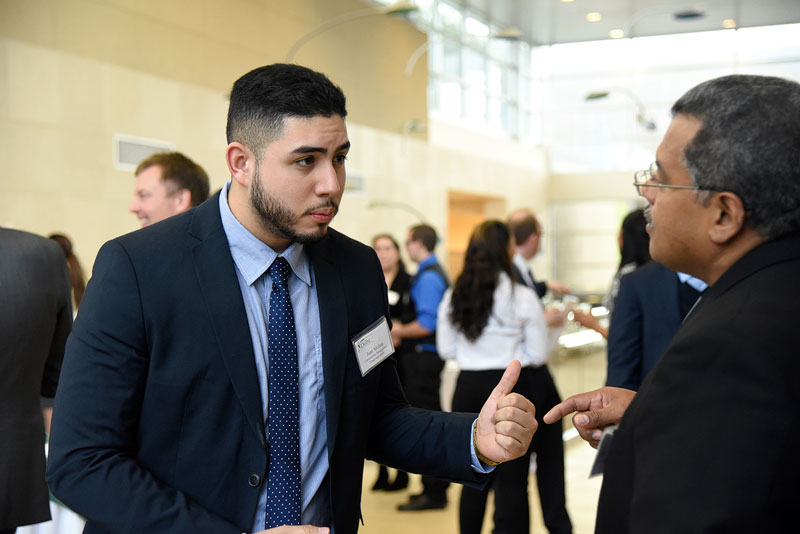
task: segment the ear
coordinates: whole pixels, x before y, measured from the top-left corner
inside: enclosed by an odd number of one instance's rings
[[[188,210],[191,206],[191,192],[187,189],[181,189],[175,194],[178,213]]]
[[[716,245],[724,245],[741,233],[745,228],[745,211],[743,203],[740,198],[736,194],[729,192],[722,192],[712,195],[709,201],[715,218],[709,231],[709,237]]]
[[[232,179],[246,189],[250,179],[255,173],[255,158],[252,152],[245,146],[238,142],[231,142],[226,149],[226,160]]]

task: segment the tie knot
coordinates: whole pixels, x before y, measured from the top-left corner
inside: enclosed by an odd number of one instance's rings
[[[270,275],[273,283],[282,286],[287,286],[289,277],[291,273],[291,267],[285,258],[281,257],[277,257],[268,269]]]

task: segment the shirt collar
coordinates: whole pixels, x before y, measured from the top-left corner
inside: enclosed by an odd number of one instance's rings
[[[688,274],[680,272],[677,272],[678,277],[682,283],[687,283],[696,290],[701,293],[709,286],[705,282]]]
[[[250,286],[265,273],[275,259],[280,256],[285,258],[298,278],[310,287],[311,283],[310,263],[304,249],[303,245],[295,242],[279,255],[273,249],[249,232],[236,218],[230,210],[227,197],[231,182],[229,181],[221,190],[219,198],[219,206],[222,223],[229,245],[232,257],[246,283]]]

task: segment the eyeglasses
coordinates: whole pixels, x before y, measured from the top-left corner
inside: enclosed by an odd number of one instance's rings
[[[659,183],[652,183],[656,180],[655,175],[658,170],[658,166],[656,162],[653,162],[648,169],[635,172],[634,177],[634,185],[639,195],[645,196],[642,187],[651,187],[677,189],[700,190],[706,190],[697,186],[679,185],[675,185]]]

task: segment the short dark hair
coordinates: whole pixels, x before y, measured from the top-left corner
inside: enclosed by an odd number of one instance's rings
[[[676,102],[672,109],[673,115],[686,115],[697,119],[703,124],[684,152],[684,162],[694,182],[699,188],[715,191],[729,191],[740,197],[746,210],[746,223],[758,234],[769,239],[774,239],[788,233],[800,230],[800,83],[776,77],[749,75],[730,75],[704,82],[691,89]]]
[[[434,250],[438,240],[437,234],[434,228],[425,224],[422,224],[411,227],[410,232],[410,238],[414,241],[420,241],[430,253]]]
[[[196,206],[208,199],[210,187],[208,175],[201,167],[183,154],[176,152],[156,153],[141,161],[134,172],[137,177],[141,172],[153,166],[157,165],[162,168],[162,180],[170,193],[174,193],[182,189],[187,189],[190,193],[192,207]]]
[[[540,233],[540,227],[538,221],[534,215],[529,213],[523,217],[517,218],[512,217],[512,219],[508,222],[508,226],[514,238],[516,244],[520,245],[529,239],[531,235]]]
[[[295,64],[273,64],[255,69],[240,77],[234,84],[231,92],[226,131],[228,143],[239,142],[248,147],[258,159],[264,146],[282,134],[286,118],[310,118],[318,116],[329,117],[336,115],[347,117],[346,100],[342,91],[323,74]]]

